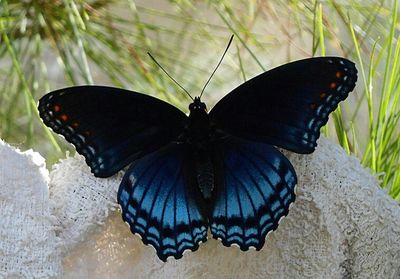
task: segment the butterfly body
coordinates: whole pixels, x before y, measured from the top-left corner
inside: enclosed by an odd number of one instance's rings
[[[338,57],[322,57],[301,60],[286,64],[264,73],[244,83],[225,96],[208,112],[205,104],[197,96],[189,106],[189,116],[168,103],[140,93],[103,86],[84,86],[61,89],[45,95],[39,102],[39,113],[45,124],[74,144],[78,152],[83,155],[95,176],[108,177],[130,164],[120,185],[117,198],[121,207],[123,220],[128,223],[132,232],[140,235],[144,243],[154,246],[160,259],[164,261],[169,257],[180,258],[185,250],[196,250],[201,242],[206,241],[209,227],[213,237],[220,239],[225,246],[237,245],[245,251],[252,247],[258,250],[263,247],[267,234],[277,228],[281,218],[288,214],[289,206],[295,199],[296,172],[290,162],[275,146],[305,154],[313,152],[322,126],[326,124],[329,115],[354,87],[357,79],[357,70],[351,61]]]

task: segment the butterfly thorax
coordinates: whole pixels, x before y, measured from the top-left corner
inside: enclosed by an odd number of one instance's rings
[[[189,143],[194,145],[199,146],[206,144],[209,140],[211,132],[211,129],[209,117],[205,103],[201,102],[199,97],[195,97],[194,102],[189,105],[190,114],[189,114],[186,133],[186,139]]]

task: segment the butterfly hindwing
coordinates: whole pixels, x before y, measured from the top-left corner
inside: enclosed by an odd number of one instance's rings
[[[233,137],[228,137],[222,141],[217,150],[216,159],[216,179],[210,224],[212,237],[220,239],[225,246],[236,244],[244,251],[252,247],[258,250],[263,247],[267,234],[278,227],[279,221],[282,217],[288,214],[289,206],[295,199],[294,188],[297,182],[295,171],[287,158],[271,145],[243,140]]]
[[[203,213],[204,204],[202,204],[201,195],[195,181],[194,171],[189,167],[193,165],[184,144],[171,144],[134,162],[126,173],[120,186],[118,194],[118,202],[121,206],[123,219],[128,223],[132,232],[139,234],[145,244],[150,244],[156,249],[158,257],[164,261],[170,256],[181,258],[185,250],[196,250],[200,242],[207,241],[207,219]]]
[[[313,152],[320,134],[320,128],[326,124],[329,114],[337,108],[339,102],[345,99],[354,88],[357,77],[357,72],[354,63],[346,59],[337,57],[319,57],[296,61],[276,68],[259,75],[236,88],[217,103],[210,113],[211,120],[217,128],[233,135],[249,139],[269,143],[299,153],[309,153]]]
[[[79,153],[85,156],[87,162],[95,176],[102,177],[109,177],[136,159],[167,144],[182,132],[187,116],[178,109],[171,105],[158,99],[142,94],[121,89],[101,86],[78,86],[57,90],[46,95],[40,99],[38,109],[44,123],[58,133],[63,135],[68,141],[74,145]]]

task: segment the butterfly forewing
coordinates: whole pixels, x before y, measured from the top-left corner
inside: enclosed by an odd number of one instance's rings
[[[217,128],[234,135],[252,140],[260,141],[275,145],[299,153],[310,153],[314,151],[321,127],[326,124],[329,114],[337,108],[338,103],[346,98],[349,92],[353,90],[357,77],[357,71],[353,62],[343,58],[333,57],[321,57],[301,60],[281,66],[259,75],[239,86],[217,103],[210,113],[210,117]]]
[[[46,95],[39,101],[39,113],[45,124],[58,133],[63,135],[70,143],[74,144],[78,152],[84,156],[93,173],[99,177],[107,177],[112,175],[128,164],[140,157],[165,145],[176,138],[182,132],[187,116],[177,108],[158,99],[142,94],[121,89],[99,86],[81,86],[57,90]]]
[[[193,163],[186,146],[182,144],[171,144],[134,162],[126,173],[121,184],[118,194],[118,201],[121,206],[123,218],[129,225],[132,232],[139,234],[145,244],[150,244],[156,249],[158,257],[164,261],[170,256],[181,258],[185,250],[197,250],[200,241],[206,241],[208,224],[203,210],[205,206],[201,198],[201,194],[197,185],[194,171],[191,167]]]
[[[258,250],[262,248],[267,234],[278,227],[279,220],[288,213],[289,206],[295,199],[294,188],[297,182],[295,171],[287,158],[271,145],[248,141],[233,137],[228,137],[217,144],[216,161],[216,179],[210,224],[212,234],[214,238],[219,238],[226,247],[236,243],[243,251],[253,247]]]

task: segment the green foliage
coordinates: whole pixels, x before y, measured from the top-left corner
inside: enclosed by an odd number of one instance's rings
[[[357,155],[364,165],[379,176],[382,185],[394,199],[400,200],[400,139],[399,135],[400,101],[400,55],[398,7],[397,1],[340,1],[336,0],[318,1],[258,1],[254,0],[218,1],[158,1],[155,7],[145,1],[95,0],[20,1],[0,0],[0,138],[25,148],[31,147],[46,155],[51,163],[58,159],[69,147],[45,128],[39,119],[36,108],[37,101],[44,93],[62,87],[80,84],[107,84],[153,94],[186,110],[189,98],[148,59],[146,52],[150,51],[165,68],[193,95],[198,95],[222,52],[231,34],[235,34],[233,45],[219,70],[205,93],[209,106],[230,90],[248,78],[277,65],[299,58],[316,55],[337,55],[347,57],[355,61],[359,70],[359,80],[355,91],[332,116],[329,124],[324,130],[325,135],[337,140],[347,152]]]

